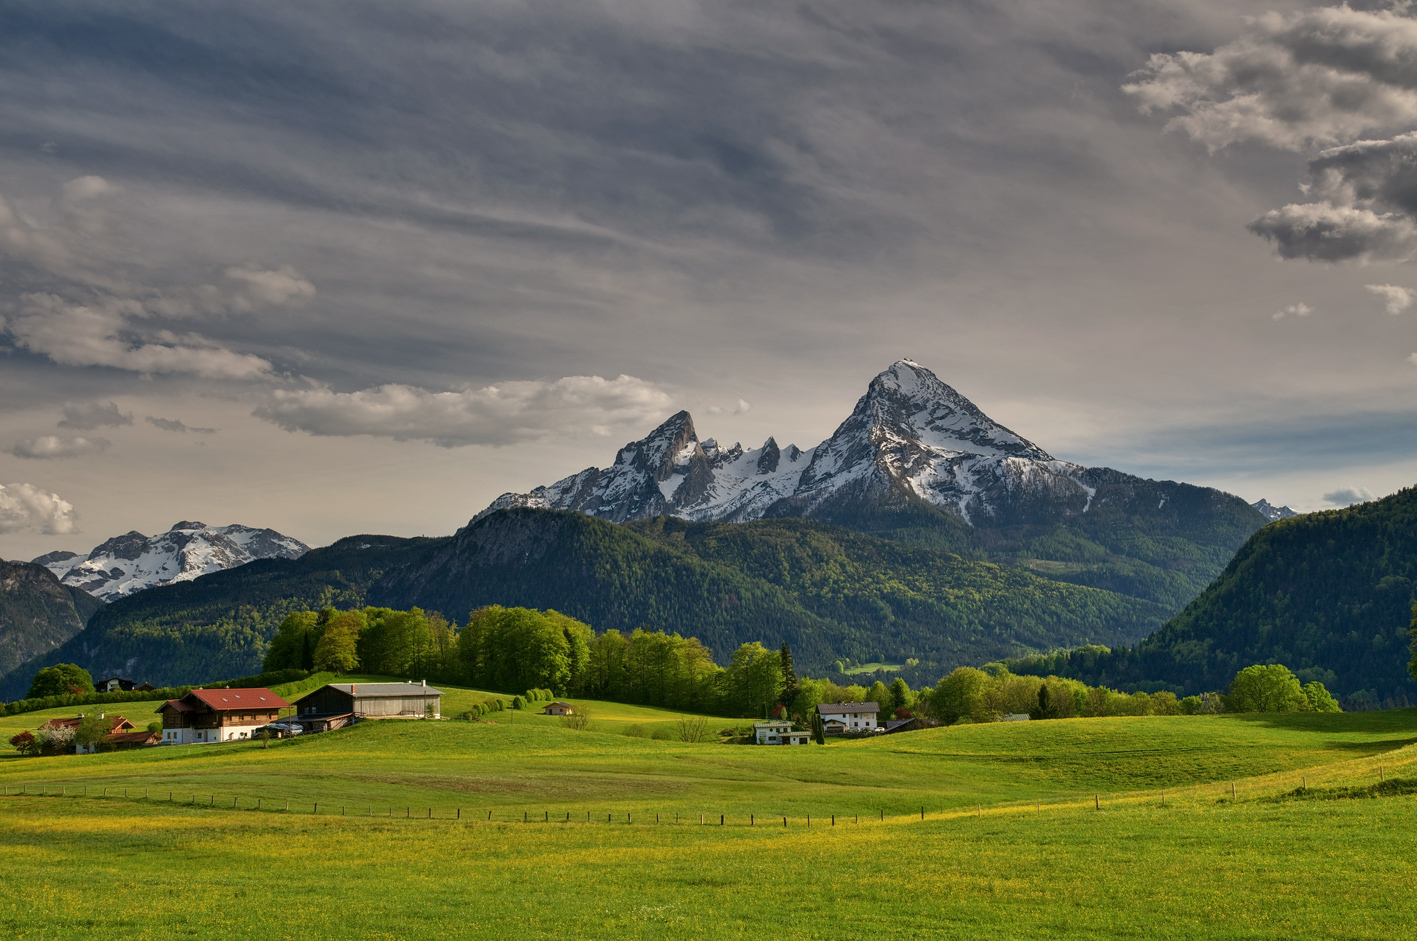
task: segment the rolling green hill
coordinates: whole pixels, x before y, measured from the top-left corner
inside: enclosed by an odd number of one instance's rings
[[[1417,489],[1409,488],[1384,499],[1344,509],[1304,515],[1270,524],[1250,538],[1209,589],[1140,645],[1108,651],[1081,651],[1013,663],[1016,672],[1055,673],[1106,685],[1168,684],[1192,692],[1224,688],[1237,669],[1256,663],[1283,662],[1305,680],[1318,679],[1352,705],[1406,704],[1417,700],[1417,686],[1409,673],[1408,631],[1417,597]]]

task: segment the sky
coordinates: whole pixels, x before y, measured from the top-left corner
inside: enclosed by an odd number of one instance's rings
[[[702,438],[812,446],[832,434],[874,375],[901,357],[921,362],[999,421],[1064,460],[1206,485],[1305,511],[1345,505],[1417,484],[1417,8],[1405,3],[1078,0],[737,2],[428,0],[215,4],[10,0],[0,10],[0,553],[5,559],[87,549],[123,531],[160,532],[181,520],[268,526],[317,546],[354,533],[448,534],[497,497],[612,461],[617,448],[687,407]]]

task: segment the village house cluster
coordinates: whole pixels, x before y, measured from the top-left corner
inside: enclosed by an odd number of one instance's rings
[[[248,740],[265,736],[279,738],[340,728],[365,719],[402,718],[441,718],[441,691],[425,683],[328,684],[299,699],[295,714],[282,718],[280,713],[293,705],[268,688],[216,689],[193,689],[184,696],[163,702],[156,711],[161,719],[161,731],[140,730],[122,715],[111,718],[111,730],[102,743],[113,748],[130,748],[151,745],[187,745]],[[71,718],[50,719],[39,729],[76,731],[86,717],[82,714]],[[90,753],[98,749],[98,742],[70,746],[73,753]]]

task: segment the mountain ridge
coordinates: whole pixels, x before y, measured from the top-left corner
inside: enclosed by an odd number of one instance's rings
[[[52,552],[32,560],[55,574],[63,584],[83,590],[104,601],[112,601],[155,586],[184,581],[265,558],[297,558],[310,550],[305,544],[270,529],[259,529],[238,524],[215,527],[184,519],[165,532],[151,537],[134,531],[106,540],[85,556],[71,552]]]

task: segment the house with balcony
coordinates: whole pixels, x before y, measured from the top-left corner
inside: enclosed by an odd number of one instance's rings
[[[163,726],[161,744],[181,744],[210,743],[249,739],[256,730],[278,719],[280,709],[290,707],[290,703],[266,688],[240,689],[194,689],[180,699],[166,701],[157,711],[162,718]]]

